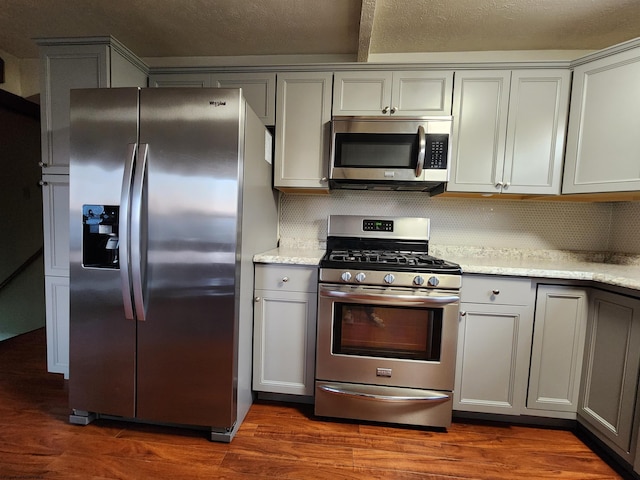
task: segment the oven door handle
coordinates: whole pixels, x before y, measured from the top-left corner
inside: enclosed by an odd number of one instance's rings
[[[406,396],[408,395],[383,395],[363,392],[333,385],[322,385],[317,388],[328,393],[338,395],[358,398],[359,399],[386,402],[425,402],[434,403],[445,402],[449,400],[450,396],[447,394],[436,392],[426,392],[422,395]]]
[[[338,298],[346,300],[358,300],[365,301],[372,304],[387,304],[411,306],[429,306],[433,305],[438,306],[455,303],[459,301],[459,296],[455,295],[433,296],[418,296],[390,294],[356,293],[348,292],[337,290],[323,290],[319,293],[321,297],[329,297]]]

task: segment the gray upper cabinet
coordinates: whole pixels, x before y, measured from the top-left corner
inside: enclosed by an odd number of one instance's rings
[[[275,125],[275,103],[276,73],[265,72],[263,73],[247,73],[225,74],[220,73],[213,76],[213,86],[223,88],[242,88],[245,97],[248,103],[265,125]]]
[[[561,69],[543,70],[488,71],[470,71],[456,72],[453,102],[454,123],[451,177],[447,187],[447,191],[464,192],[529,194],[559,194],[560,190],[566,125],[567,121],[570,81],[570,71]]]
[[[449,71],[359,71],[355,72],[335,72],[333,115],[354,116],[412,116],[451,115],[453,72]]]
[[[574,73],[562,194],[633,191],[640,190],[640,46],[576,66]]]
[[[147,86],[147,67],[125,47],[110,36],[84,39],[41,39],[37,41],[40,48],[41,82],[41,138],[43,174],[68,174],[69,158],[69,93],[71,89],[82,88],[141,86]]]
[[[200,88],[207,87],[230,88],[241,88],[248,103],[265,125],[275,125],[275,100],[276,74],[272,72],[220,73],[196,72],[177,72],[175,73],[156,73],[149,76],[149,85],[153,87],[187,87]]]
[[[149,87],[186,87],[199,88],[212,87],[212,81],[211,74],[207,73],[159,73],[149,75]]]
[[[274,186],[283,191],[293,190],[299,192],[328,193],[329,132],[331,116],[332,82],[333,77],[332,73],[314,72],[292,72],[277,75],[277,116],[274,167]]]

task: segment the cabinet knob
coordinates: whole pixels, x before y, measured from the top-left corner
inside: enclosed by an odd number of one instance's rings
[[[254,302],[258,303],[259,302],[261,301],[261,297],[257,296],[254,298]]]
[[[460,316],[463,317],[467,315],[467,312],[465,311],[460,311]]]
[[[505,182],[507,183],[504,183],[503,187],[505,190],[509,188],[510,184],[510,182]]]
[[[39,166],[43,168],[49,167],[48,166],[48,164],[41,161],[39,163],[38,161],[38,166]]]
[[[395,106],[391,108],[391,114],[395,114],[398,110],[398,107],[395,107]]]
[[[389,113],[389,107],[387,106],[385,106],[382,111],[383,114],[385,114]]]
[[[282,282],[286,283],[287,282],[289,281],[289,277],[286,276],[282,278]]]
[[[320,181],[323,183],[326,183],[328,180],[328,178],[326,177],[322,177]]]
[[[492,294],[494,295],[498,295],[500,294],[500,290],[494,289],[493,291],[492,289]]]
[[[498,189],[502,188],[504,186],[503,182],[498,182],[495,184],[495,188]]]
[[[41,180],[38,183],[39,186],[44,186],[48,185],[48,182]]]

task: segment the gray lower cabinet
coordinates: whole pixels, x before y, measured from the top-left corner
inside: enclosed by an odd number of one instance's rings
[[[531,280],[526,278],[509,278],[494,276],[478,276],[464,275],[461,293],[460,317],[454,397],[454,410],[461,411],[502,414],[520,415],[525,406],[533,320],[533,293]]]
[[[586,330],[588,296],[586,288],[558,285],[550,285],[538,284],[537,291],[532,349],[530,367],[526,414],[560,418],[575,419],[576,417]]]
[[[607,445],[624,460],[630,464],[634,462],[640,413],[637,402],[638,376],[640,372],[640,299],[605,291],[593,289],[591,294],[584,359],[583,373],[578,412],[578,421]]]
[[[314,390],[316,322],[318,268],[313,266],[279,265],[255,264],[255,270],[253,387],[254,391],[307,396],[313,396]]]

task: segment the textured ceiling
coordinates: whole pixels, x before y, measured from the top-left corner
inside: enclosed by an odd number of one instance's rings
[[[34,58],[38,54],[33,38],[112,35],[141,57],[340,54],[366,61],[370,53],[520,50],[594,50],[640,36],[640,0],[0,0],[0,49],[19,58]]]

